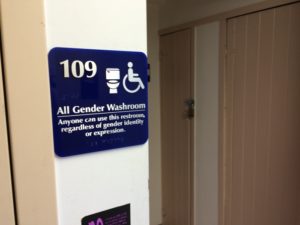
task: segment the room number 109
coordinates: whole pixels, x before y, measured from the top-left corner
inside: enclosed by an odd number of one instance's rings
[[[64,78],[70,78],[70,76],[74,77],[75,78],[81,78],[85,76],[88,78],[92,78],[96,75],[97,71],[97,66],[95,62],[93,61],[89,61],[83,62],[79,60],[75,60],[71,62],[68,60],[64,60],[66,61],[61,61],[60,64],[61,65],[63,66],[64,74]]]

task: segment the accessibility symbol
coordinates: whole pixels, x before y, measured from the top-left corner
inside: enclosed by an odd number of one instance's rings
[[[125,90],[129,93],[135,93],[141,89],[145,89],[145,87],[138,73],[134,73],[133,68],[133,64],[132,62],[128,62],[128,72],[125,76],[123,80],[123,86]],[[126,84],[127,82],[134,83],[138,84],[137,85],[136,88],[132,90],[128,88]]]

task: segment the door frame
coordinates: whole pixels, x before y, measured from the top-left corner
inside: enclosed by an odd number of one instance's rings
[[[5,98],[4,84],[3,77],[2,54],[0,48],[0,111],[0,125],[1,123],[0,130],[0,178],[1,182],[0,195],[0,224],[12,225],[16,225],[15,214],[15,208],[13,190],[11,163],[11,157],[9,149],[8,133],[6,109]]]
[[[226,63],[227,45],[226,47],[227,27],[227,21],[228,19],[240,16],[257,12],[286,5],[294,4],[295,3],[300,2],[300,0],[267,0],[262,2],[251,4],[251,5],[232,10],[207,17],[185,23],[167,28],[159,30],[159,35],[163,35],[190,28],[194,31],[196,27],[209,23],[216,22],[220,22],[219,57],[219,123],[219,170],[218,168],[219,174],[219,194],[218,198],[219,203],[218,209],[219,219],[219,225],[225,225],[224,217],[225,201],[225,178],[226,180],[225,169],[226,166],[225,161],[225,152],[226,154],[225,145],[225,125],[224,127],[225,122],[224,118],[225,110],[224,108],[225,104],[225,89]],[[195,74],[195,71],[192,72]],[[193,68],[194,70],[194,63]],[[193,48],[194,51],[194,45]]]
[[[44,120],[48,114],[50,119],[50,105],[46,107],[38,105],[41,99],[50,99],[48,75],[48,68],[46,44],[46,36],[44,6],[44,0],[38,0],[27,1],[19,0],[0,0],[2,53],[5,88],[6,104],[8,114],[7,119],[9,130],[8,136],[10,145],[14,188],[13,192],[16,197],[15,202],[15,214],[16,224],[34,224],[57,225],[58,221],[57,212],[55,174],[53,144],[50,138],[40,138],[43,137],[52,137],[52,133],[51,124]]]

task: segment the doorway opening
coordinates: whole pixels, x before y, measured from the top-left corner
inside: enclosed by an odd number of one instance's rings
[[[299,1],[262,1],[256,0],[242,1],[173,1],[148,1],[148,39],[149,59],[151,66],[151,81],[149,85],[150,137],[150,225],[182,225],[213,225],[254,224],[270,225],[283,224],[300,225],[300,186],[299,163],[300,157],[299,128],[300,98],[300,69],[298,64],[300,47],[299,40]]]

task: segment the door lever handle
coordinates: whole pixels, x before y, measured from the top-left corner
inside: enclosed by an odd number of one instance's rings
[[[190,119],[194,118],[194,111],[195,103],[194,99],[189,99],[185,101],[185,104],[187,108],[187,112],[186,114],[188,119]]]

